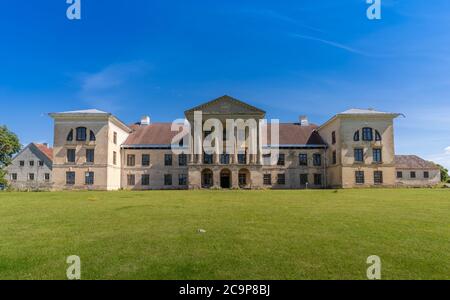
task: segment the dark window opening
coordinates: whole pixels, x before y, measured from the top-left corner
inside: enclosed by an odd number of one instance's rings
[[[263,181],[264,185],[271,185],[271,174],[264,174],[263,177]]]
[[[144,186],[149,186],[150,184],[150,176],[147,174],[143,174],[141,177],[141,185]]]
[[[355,180],[356,184],[364,184],[365,182],[365,176],[364,171],[355,171]]]
[[[79,141],[86,141],[86,135],[87,129],[84,127],[80,127],[76,128],[76,140]]]
[[[164,162],[165,166],[172,166],[172,154],[165,154],[164,158]]]
[[[141,161],[142,166],[149,166],[150,164],[150,155],[148,154],[142,154]]]
[[[373,141],[373,129],[371,128],[366,127],[364,128],[363,129],[363,141]]]
[[[170,174],[165,174],[164,177],[164,185],[168,186],[172,185],[172,175]]]

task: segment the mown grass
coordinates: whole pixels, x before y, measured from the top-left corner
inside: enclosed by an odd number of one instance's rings
[[[81,259],[82,279],[366,279],[367,257],[376,254],[382,259],[382,279],[450,279],[450,190],[388,190],[375,189],[371,190],[271,191],[161,191],[139,192],[66,192],[44,193],[0,193],[0,279],[66,279],[66,257],[77,254]],[[207,233],[198,233],[198,229],[205,229]]]

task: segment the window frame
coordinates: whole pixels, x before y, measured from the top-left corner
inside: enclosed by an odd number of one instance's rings
[[[141,186],[150,186],[150,175],[148,174],[141,174]]]
[[[336,143],[336,133],[334,130],[332,133],[332,145],[335,145]]]
[[[136,178],[135,174],[127,174],[127,186],[135,186],[136,184]]]
[[[277,162],[277,166],[285,166],[285,153],[279,153]]]
[[[306,153],[299,153],[298,160],[299,158],[299,166],[308,166],[308,154]],[[304,157],[304,161],[303,159]]]
[[[382,149],[380,148],[373,148],[372,151],[372,155],[373,163],[378,164],[382,164],[383,160]],[[377,153],[379,154],[376,154]]]
[[[373,128],[369,127],[364,127],[362,130],[362,140],[368,142],[370,142],[374,140],[374,132]]]
[[[364,155],[364,148],[354,148],[354,162],[357,163],[364,163],[365,160]],[[357,159],[359,156],[359,152],[361,155],[361,160]]]
[[[141,166],[146,167],[150,166],[151,162],[151,159],[150,154],[146,153],[142,154],[141,155]]]
[[[127,154],[127,166],[130,167],[134,167],[136,164],[136,158],[135,154]]]
[[[363,171],[358,170],[356,171],[355,172],[355,184],[360,185],[364,185],[365,183],[365,172]]]
[[[66,185],[75,185],[76,173],[73,171],[67,171],[66,174]]]
[[[81,142],[87,141],[87,128],[85,127],[77,127],[75,131],[76,131],[76,141],[83,141]]]
[[[90,171],[86,171],[88,172],[85,172],[85,185],[92,186],[90,185],[94,185],[95,180],[95,176],[94,172]]]
[[[181,186],[187,186],[188,182],[188,178],[187,174],[186,174],[182,173],[184,174],[179,174],[178,177],[178,185]]]
[[[66,162],[70,164],[75,164],[76,162],[76,149],[72,148],[70,148],[66,150]],[[71,155],[72,154],[74,155]]]
[[[382,185],[384,183],[383,172],[381,171],[374,171],[373,175],[374,179],[374,184],[377,185]]]
[[[187,154],[183,153],[182,153],[178,155],[178,165],[181,166],[187,166],[187,163],[188,159]]]
[[[167,152],[164,156],[164,166],[172,166],[173,162],[173,158],[172,154],[167,154]]]
[[[171,186],[173,185],[172,174],[164,174],[164,186]]]
[[[280,185],[285,185],[286,183],[286,174],[284,173],[278,173],[277,176],[277,184]]]
[[[89,148],[87,148],[85,152],[86,158],[86,163],[89,164],[94,164],[95,162],[95,149]]]
[[[314,153],[313,156],[313,166],[318,167],[322,166],[322,155],[319,153]]]
[[[272,185],[272,174],[263,174],[263,184],[266,185]]]

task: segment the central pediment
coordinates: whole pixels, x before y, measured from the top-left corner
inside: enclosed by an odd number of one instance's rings
[[[194,113],[194,111],[202,111],[203,114],[214,115],[256,115],[261,116],[265,115],[265,111],[257,108],[244,102],[226,95],[215,99],[195,107],[184,112],[187,116]]]

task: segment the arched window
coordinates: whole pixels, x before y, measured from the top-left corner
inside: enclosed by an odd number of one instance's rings
[[[363,131],[362,138],[363,141],[373,141],[373,129],[368,127],[364,127],[362,131]]]
[[[360,134],[359,130],[355,132],[354,135],[353,140],[355,141],[359,141],[360,139]]]
[[[90,135],[89,140],[92,141],[96,141],[96,138],[94,133],[91,129],[90,131]]]
[[[382,140],[381,133],[380,135],[379,131],[375,130],[375,141],[381,141]]]
[[[73,141],[73,130],[72,128],[67,136],[67,139],[65,140],[69,141]]]
[[[86,133],[87,129],[84,127],[80,127],[76,128],[76,140],[79,141],[86,141]]]

